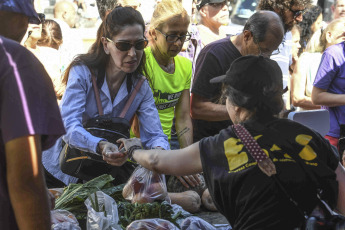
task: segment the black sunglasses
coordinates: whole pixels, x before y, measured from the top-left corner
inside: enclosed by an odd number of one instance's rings
[[[138,50],[143,50],[148,44],[148,40],[145,39],[141,40],[138,41],[133,44],[129,42],[123,41],[121,41],[115,42],[108,38],[107,39],[106,37],[107,41],[114,43],[117,49],[119,49],[121,51],[128,51],[134,46],[135,49]]]
[[[296,10],[288,9],[293,13],[294,17],[295,18],[296,18],[304,14],[305,13],[305,9],[303,10]]]
[[[45,22],[45,14],[41,13],[38,13],[39,21],[35,18],[30,18],[29,21],[30,24],[40,24]]]
[[[191,34],[187,33],[187,34],[182,36],[174,35],[168,35],[162,32],[156,28],[155,30],[156,30],[162,34],[166,39],[167,42],[170,43],[174,43],[178,41],[179,40],[181,40],[182,43],[185,42],[189,41],[191,38]]]

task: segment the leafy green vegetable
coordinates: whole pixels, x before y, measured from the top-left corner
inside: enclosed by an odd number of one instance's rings
[[[164,201],[160,203],[158,202],[140,204],[138,203],[132,204],[128,202],[120,202],[118,205],[119,223],[124,230],[130,223],[136,220],[156,218],[164,219],[170,221],[178,227],[180,226],[175,222],[179,218],[186,218],[181,211],[175,214],[174,214],[172,206],[168,202]]]
[[[71,184],[65,188],[63,194],[56,200],[55,205],[55,209],[63,209],[71,212],[75,215],[77,219],[81,220],[82,219],[86,219],[87,209],[84,203],[87,198],[93,193],[97,191],[102,191],[108,195],[115,199],[116,202],[123,201],[122,192],[124,184],[115,186],[111,183],[114,179],[111,175],[106,175],[106,174],[93,179],[84,184]]]

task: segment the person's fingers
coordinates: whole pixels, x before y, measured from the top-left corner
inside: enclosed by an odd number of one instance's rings
[[[201,182],[200,175],[199,174],[195,174],[193,175],[192,175],[196,181],[198,186],[199,184],[200,186]]]
[[[186,176],[182,177],[188,182],[188,184],[192,186],[193,187],[197,186],[198,184],[196,180],[195,180],[193,176]]]
[[[123,142],[127,139],[123,138],[118,139],[116,142],[119,143],[125,143]]]
[[[116,152],[107,152],[106,151],[105,156],[108,160],[123,159],[126,155],[127,154]]]
[[[184,186],[187,188],[189,188],[189,186],[186,182],[181,176],[177,176],[177,177],[179,180],[183,185]]]
[[[112,159],[105,156],[103,156],[103,160],[109,164],[112,165],[116,166],[120,166],[124,164],[127,160],[127,158],[122,158]]]

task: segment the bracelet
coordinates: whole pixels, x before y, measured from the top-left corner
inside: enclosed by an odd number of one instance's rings
[[[133,155],[134,151],[140,149],[142,149],[141,146],[135,145],[133,146],[132,146],[128,149],[127,154],[128,152],[128,158],[131,162],[138,163],[134,160]]]

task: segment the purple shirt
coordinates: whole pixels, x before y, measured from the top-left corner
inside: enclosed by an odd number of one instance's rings
[[[6,160],[5,145],[7,142],[20,137],[31,135],[42,135],[42,150],[46,149],[53,145],[58,137],[65,133],[52,84],[51,80],[41,63],[36,59],[32,53],[18,43],[0,36],[0,230],[17,229],[17,227],[8,192],[8,186],[6,178]]]
[[[321,89],[327,90],[327,92],[335,94],[345,94],[345,43],[341,41],[341,43],[331,46],[325,50],[322,56],[321,62],[314,81],[314,86]],[[339,138],[340,132],[339,124],[345,124],[345,106],[328,107],[324,106],[322,107],[325,108],[329,111],[330,115],[330,129],[327,135],[337,138]]]

